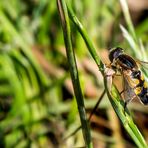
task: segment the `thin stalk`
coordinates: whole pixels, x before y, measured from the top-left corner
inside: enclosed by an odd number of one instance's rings
[[[70,18],[73,22],[78,30],[82,36],[89,51],[96,63],[98,66],[100,63],[100,58],[97,54],[96,50],[89,37],[85,29],[81,23],[75,15],[73,11],[70,6],[67,6],[68,10],[68,13]]]
[[[134,38],[135,42],[138,42],[134,28],[134,26],[133,26],[129,12],[128,6],[126,0],[120,0],[120,2],[124,16],[125,20],[127,24],[128,29],[133,38]]]
[[[89,116],[88,121],[90,122],[92,116],[96,111],[104,96],[106,91],[105,92],[105,88],[102,93],[94,107]],[[78,126],[73,132],[63,139],[64,142],[66,140],[77,133],[82,127],[83,126]]]
[[[128,7],[127,0],[120,0],[121,5],[124,16],[127,26],[128,30],[126,29],[121,25],[120,26],[121,29],[123,33],[123,35],[129,44],[132,48],[133,49],[132,51],[135,57],[143,61],[147,61],[148,59],[146,51],[143,45],[142,40],[139,40],[141,39],[137,37],[132,21],[130,15]],[[145,75],[147,75],[146,73]]]
[[[84,104],[83,97],[80,85],[79,77],[77,68],[76,61],[74,53],[72,46],[71,39],[71,32],[69,20],[67,8],[64,0],[57,0],[57,4],[61,21],[63,32],[66,49],[67,56],[70,70],[71,77],[74,89],[74,91],[76,98],[79,113],[81,122],[83,135],[85,142],[86,147],[88,148],[92,148],[92,144],[90,130],[86,116],[86,113]]]

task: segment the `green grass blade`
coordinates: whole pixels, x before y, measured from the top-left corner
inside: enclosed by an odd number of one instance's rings
[[[57,0],[57,3],[60,17],[62,25],[63,32],[64,38],[66,49],[67,56],[69,65],[70,71],[71,76],[74,89],[75,94],[78,107],[78,109],[80,116],[82,126],[83,136],[85,141],[86,147],[91,148],[92,146],[90,131],[90,129],[88,125],[88,121],[87,121],[85,109],[83,97],[80,85],[78,72],[75,57],[74,52],[72,47],[71,38],[71,31],[70,27],[69,18],[66,5],[64,1],[65,0]]]
[[[120,0],[120,2],[123,12],[125,20],[127,24],[128,29],[134,40],[137,42],[137,39],[134,27],[132,23],[131,18],[129,12],[128,6],[126,0]]]
[[[14,43],[20,47],[21,47],[21,48],[24,53],[28,58],[30,61],[36,72],[39,76],[39,79],[40,77],[42,83],[44,84],[42,85],[48,85],[48,80],[41,68],[35,59],[30,49],[31,49],[31,45],[28,45],[23,38],[16,29],[10,21],[6,16],[2,10],[0,8],[0,24],[4,31],[5,30],[7,32],[9,32],[9,34],[12,38],[13,36],[13,43]]]
[[[96,63],[98,66],[100,63],[100,59],[98,55],[97,54],[96,50],[89,37],[85,29],[81,23],[78,19],[73,12],[73,11],[70,6],[68,6],[68,10],[70,19],[72,20],[75,25],[77,29],[80,33],[82,36],[89,51]]]

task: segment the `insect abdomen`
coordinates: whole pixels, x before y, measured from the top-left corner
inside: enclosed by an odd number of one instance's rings
[[[136,86],[134,87],[134,91],[135,93],[139,98],[142,103],[146,105],[147,103],[148,105],[148,86],[140,70],[136,70],[138,71],[133,71],[132,74],[132,78]]]
[[[146,88],[142,87],[141,91],[138,95],[138,96],[143,104],[146,104],[144,105],[148,104],[148,88]]]

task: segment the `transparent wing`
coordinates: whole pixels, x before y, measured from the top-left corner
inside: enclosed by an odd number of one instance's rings
[[[142,67],[147,68],[148,68],[148,62],[147,61],[143,61],[136,59],[136,63]]]
[[[125,101],[125,102],[129,102],[134,98],[137,96],[135,94],[133,88],[131,88],[131,86],[129,84],[128,80],[127,80],[125,75],[123,73],[123,86],[124,88],[123,97]]]
[[[136,63],[140,66],[139,67],[143,72],[144,76],[147,76],[145,77],[148,82],[148,75],[147,71],[148,67],[148,62],[144,61],[139,61],[141,60],[136,59]]]

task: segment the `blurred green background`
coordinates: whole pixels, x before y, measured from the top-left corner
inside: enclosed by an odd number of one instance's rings
[[[65,50],[63,36],[57,9],[56,0],[27,0],[23,1],[19,0],[1,0],[0,3],[0,147],[8,147],[24,148],[28,147],[35,148],[43,148],[47,147],[51,148],[64,147],[68,148],[84,146],[81,130],[67,140],[63,141],[63,139],[77,128],[80,124],[76,101],[74,97]],[[108,64],[108,48],[113,47],[120,46],[126,49],[127,54],[134,55],[128,43],[124,38],[121,30],[119,26],[121,24],[126,27],[126,26],[119,0],[85,0],[81,1],[75,0],[69,0],[75,13],[86,29],[91,39],[97,48],[98,53],[104,62]],[[91,120],[92,137],[95,148],[117,147],[120,148],[132,148],[136,147],[121,125],[109,102],[105,96],[98,109]],[[77,61],[81,85],[85,98],[85,104],[88,116],[93,108],[103,90],[103,82],[102,77],[95,63],[90,56],[80,35],[76,30],[75,26],[71,23],[72,29],[72,38],[74,50],[76,54]],[[137,38],[141,40],[148,55],[148,0],[143,0],[139,1],[127,0],[132,20],[134,25]],[[135,121],[148,143],[148,109],[136,100],[128,106],[133,115]],[[140,57],[140,55],[135,56]]]

